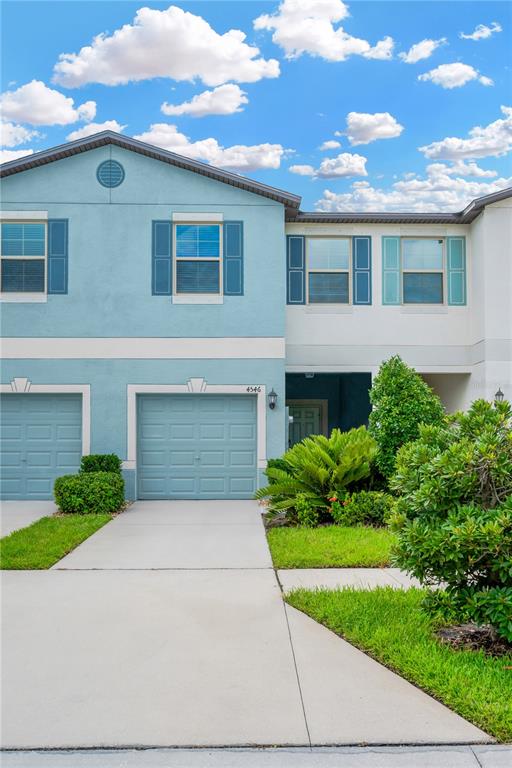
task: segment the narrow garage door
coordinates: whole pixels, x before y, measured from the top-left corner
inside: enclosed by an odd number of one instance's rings
[[[138,497],[148,499],[185,498],[224,499],[251,498],[256,488],[256,398],[252,396],[180,395],[145,395],[138,398]]]
[[[0,396],[0,496],[4,499],[52,499],[54,479],[61,475],[76,472],[79,468],[82,450],[81,396],[72,394],[4,394]]]

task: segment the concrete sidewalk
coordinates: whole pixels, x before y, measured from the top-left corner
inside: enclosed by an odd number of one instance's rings
[[[253,502],[173,502],[159,504],[139,503],[94,535],[50,571],[2,572],[3,747],[17,748],[297,746],[364,743],[369,744],[475,743],[492,741],[486,734],[303,614],[285,606],[270,560],[258,506]]]
[[[53,515],[57,509],[53,501],[12,501],[2,500],[0,503],[0,536],[3,537],[18,529],[23,528],[43,517]]]

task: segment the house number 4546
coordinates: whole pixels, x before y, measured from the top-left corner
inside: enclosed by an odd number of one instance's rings
[[[262,390],[261,386],[248,386],[245,390],[249,393],[260,393]]]

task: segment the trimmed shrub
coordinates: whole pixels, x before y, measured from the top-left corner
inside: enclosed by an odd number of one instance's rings
[[[382,526],[386,523],[394,504],[394,498],[389,494],[377,491],[360,491],[353,494],[344,500],[334,502],[331,507],[331,514],[335,522],[340,525],[347,526],[363,525],[376,526]]]
[[[81,460],[80,472],[110,472],[121,473],[121,459],[115,454],[92,454],[83,456]]]
[[[57,478],[54,485],[54,494],[56,503],[61,511],[65,513],[83,514],[94,513],[113,513],[119,511],[124,503],[124,482],[122,477],[119,473],[111,472],[83,472],[73,475],[67,475]]]
[[[327,515],[330,505],[330,497],[342,495],[343,489],[369,476],[371,463],[376,453],[377,445],[364,426],[347,432],[334,429],[329,438],[322,435],[310,436],[290,448],[283,456],[287,468],[268,467],[266,473],[270,481],[269,485],[256,491],[256,498],[269,498],[272,510],[292,510],[296,508],[297,498],[301,493],[313,508]]]
[[[297,522],[300,526],[305,527],[312,528],[317,526],[319,522],[319,511],[313,507],[311,503],[305,495],[301,493],[297,495],[295,502],[295,511],[297,519]]]
[[[419,424],[440,424],[443,418],[444,409],[439,398],[417,373],[403,362],[399,356],[395,356],[381,365],[379,372],[374,380],[369,394],[373,409],[369,417],[369,431],[378,444],[378,452],[376,458],[376,466],[385,477],[389,477],[394,471],[396,453],[401,446],[419,437]]]

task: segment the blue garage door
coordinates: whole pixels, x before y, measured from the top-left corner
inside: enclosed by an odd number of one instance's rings
[[[256,397],[250,396],[183,395],[146,395],[138,397],[138,497],[145,499],[187,498],[222,499],[252,498],[256,487]]]
[[[0,396],[0,497],[4,499],[52,499],[54,479],[61,475],[76,472],[79,468],[82,451],[81,396],[72,394],[5,394]]]

